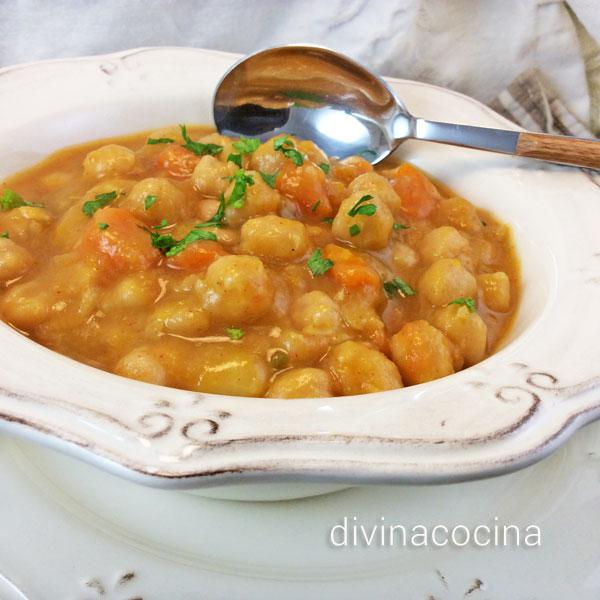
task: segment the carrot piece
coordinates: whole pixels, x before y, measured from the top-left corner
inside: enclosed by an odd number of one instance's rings
[[[183,147],[175,144],[169,144],[166,148],[159,153],[157,157],[157,166],[161,169],[165,169],[170,176],[177,178],[186,178],[190,177],[201,158]]]
[[[400,196],[402,205],[401,210],[407,215],[414,218],[421,219],[427,218],[437,205],[441,196],[434,184],[418,169],[409,163],[404,163],[393,170],[384,172],[384,175],[388,178],[396,193]]]
[[[348,249],[333,244],[329,244],[324,247],[323,254],[324,258],[332,260],[334,265],[328,272],[334,279],[338,283],[347,289],[357,288],[366,286],[378,289],[381,287],[381,279],[378,273],[361,258]]]
[[[368,161],[361,157],[357,156],[351,156],[336,163],[333,163],[331,171],[332,179],[342,182],[346,187],[357,177],[362,174],[373,171],[373,166]]]
[[[152,246],[150,236],[142,229],[143,224],[124,208],[105,207],[97,211],[86,228],[81,246],[84,251],[93,254],[97,259],[100,270],[110,276],[116,272],[120,273],[145,270],[154,266],[160,261],[161,255],[159,251]]]
[[[203,270],[218,258],[228,254],[221,246],[218,242],[207,240],[194,242],[190,244],[180,253],[168,258],[166,262],[167,266],[176,269],[195,271]]]
[[[296,167],[288,160],[281,170],[276,182],[277,188],[284,196],[295,202],[304,215],[321,219],[332,215],[332,208],[329,200],[325,173],[316,165],[310,161],[305,160],[302,166]]]

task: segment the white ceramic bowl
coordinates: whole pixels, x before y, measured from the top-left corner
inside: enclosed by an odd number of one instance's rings
[[[143,484],[178,489],[197,489],[262,482],[272,485],[258,488],[260,497],[301,496],[347,484],[447,482],[488,476],[520,468],[547,455],[579,427],[600,414],[600,319],[600,190],[581,170],[556,167],[471,150],[409,142],[398,152],[480,206],[491,210],[513,227],[522,262],[523,294],[517,322],[503,349],[477,366],[434,382],[399,390],[354,397],[285,401],[218,396],[164,388],[121,378],[76,362],[37,345],[0,323],[0,425],[4,431],[31,438]],[[113,55],[21,65],[0,70],[0,177],[31,164],[53,150],[82,141],[180,122],[210,123],[213,87],[236,56],[194,49],[137,49]],[[482,126],[515,127],[475,100],[447,90],[410,81],[388,80],[414,115]]]

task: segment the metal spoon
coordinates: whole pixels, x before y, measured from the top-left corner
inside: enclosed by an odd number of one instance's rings
[[[382,160],[405,140],[411,138],[547,160],[560,163],[600,169],[600,141],[552,135],[477,127],[432,121],[413,117],[385,82],[351,59],[329,49],[307,45],[291,45],[263,50],[243,58],[231,67],[218,84],[213,101],[214,120],[220,133],[233,136],[257,136],[263,139],[284,132],[312,140],[328,154],[340,158],[359,154],[374,164]]]

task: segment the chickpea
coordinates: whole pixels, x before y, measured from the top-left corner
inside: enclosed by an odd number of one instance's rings
[[[436,260],[421,276],[418,287],[421,295],[429,302],[435,306],[443,306],[460,297],[473,297],[476,292],[476,281],[474,276],[462,266],[458,259],[445,259]]]
[[[469,251],[469,241],[457,231],[454,227],[448,226],[442,226],[428,232],[422,239],[419,244],[419,252],[421,256],[426,264],[431,264],[437,260],[444,258],[456,258]]]
[[[227,178],[233,174],[234,170],[233,163],[224,163],[213,156],[205,155],[200,160],[196,166],[191,177],[192,183],[195,189],[202,195],[212,197],[218,197],[220,193],[225,193],[230,183]]]
[[[481,220],[473,204],[465,199],[458,197],[446,198],[441,200],[434,215],[436,222],[444,223],[448,223],[458,229],[471,233],[479,233],[482,228]]]
[[[160,385],[166,385],[167,381],[167,375],[165,370],[160,361],[152,354],[150,350],[144,347],[140,347],[133,350],[121,358],[115,367],[114,371],[116,374],[145,382]]]
[[[510,300],[511,296],[510,285],[510,281],[508,275],[504,272],[497,272],[495,273],[478,275],[478,283],[483,292],[483,296],[486,306],[490,309],[499,312],[507,312],[510,308]]]
[[[298,398],[305,398],[328,397],[333,396],[332,383],[331,378],[328,372],[317,368],[295,368],[281,373],[273,382],[266,393],[266,397],[273,398],[293,399]]]
[[[392,246],[392,259],[395,267],[401,271],[415,267],[419,261],[419,256],[415,250],[406,244],[398,242],[394,242]]]
[[[0,238],[0,281],[7,281],[18,277],[25,273],[33,263],[33,258],[27,250],[8,238]]]
[[[399,196],[386,178],[374,172],[368,172],[360,175],[353,180],[347,189],[350,194],[361,192],[364,194],[370,194],[377,197],[384,202],[394,215],[400,211],[401,205],[401,200]]]
[[[289,358],[289,364],[293,366],[306,364],[314,362],[320,359],[325,353],[330,345],[326,337],[306,335],[292,329],[288,329],[283,331],[278,341],[278,345],[282,347],[288,354]]]
[[[14,209],[5,214],[0,213],[0,230],[9,232],[12,240],[16,242],[26,242],[44,233],[47,228],[52,224],[52,218],[50,214],[46,209],[39,207],[22,206]]]
[[[246,187],[246,195],[244,203],[241,208],[236,208],[232,206],[228,206],[225,212],[225,216],[227,223],[234,227],[240,225],[250,218],[268,214],[277,213],[281,203],[281,198],[278,192],[267,185],[256,171],[249,171],[245,173],[252,178],[254,183]],[[226,199],[230,197],[234,184],[231,183],[225,194]]]
[[[0,300],[0,311],[4,320],[23,330],[29,331],[49,318],[54,299],[50,291],[45,289],[40,289],[39,285],[35,282],[29,282],[10,286],[5,294]]]
[[[268,273],[260,259],[256,257],[241,255],[232,255],[219,258],[208,267],[205,278],[198,290],[203,300],[203,306],[212,317],[222,322],[235,323],[253,321],[267,312],[270,308],[273,301],[274,293],[273,286]]]
[[[241,229],[241,250],[246,253],[270,259],[285,261],[300,259],[305,255],[308,248],[309,241],[305,225],[301,222],[283,218],[275,215],[256,217],[245,222]]]
[[[487,342],[487,326],[478,314],[469,310],[466,306],[456,305],[449,305],[445,307],[436,309],[432,317],[432,322],[435,327],[443,332],[459,349],[463,357],[466,366],[470,366],[479,362],[485,357]]]
[[[70,251],[77,245],[80,240],[82,231],[90,220],[83,212],[81,203],[72,206],[64,213],[54,229],[53,236],[55,244],[63,251]]]
[[[129,173],[134,169],[136,161],[135,154],[132,150],[123,146],[115,144],[109,144],[87,154],[83,162],[84,173],[88,176],[94,177],[99,179],[109,175],[121,175]]]
[[[297,299],[293,304],[291,308],[291,315],[292,321],[297,328],[301,330],[303,334],[325,336],[332,335],[338,330],[341,324],[341,320],[338,307],[334,301],[324,292],[315,290],[304,294]]]
[[[424,320],[419,320],[406,323],[400,331],[391,338],[390,345],[393,359],[399,369],[404,382],[409,385],[427,382],[454,373],[453,357],[450,343],[443,333]]]
[[[363,296],[352,295],[347,297],[341,305],[341,312],[344,322],[352,329],[372,338],[380,337],[384,330],[384,325],[378,313],[370,302],[366,301]]]
[[[366,194],[362,192],[356,192],[343,201],[335,218],[332,225],[332,232],[338,239],[352,242],[356,247],[364,249],[380,249],[387,246],[392,231],[394,219],[387,205],[376,195],[361,204],[362,206],[373,205],[377,208],[373,215],[359,214],[352,216],[348,214]],[[358,231],[353,236],[354,230]]]
[[[402,387],[402,379],[395,364],[383,354],[362,343],[353,341],[346,341],[333,348],[325,358],[323,365],[331,371],[338,387],[343,395],[351,395],[383,391]]]
[[[186,300],[172,300],[160,303],[149,318],[146,330],[149,335],[160,335],[164,333],[169,333],[186,336],[196,336],[207,329],[209,325],[208,317],[205,311],[187,298]]]
[[[201,392],[249,397],[258,397],[263,395],[268,384],[269,369],[264,358],[256,355],[243,347],[231,344],[211,344],[201,348],[194,356],[194,361],[193,369],[195,380],[194,388]]]
[[[273,140],[268,140],[268,141],[260,145],[258,149],[252,153],[250,160],[250,167],[255,170],[271,175],[275,174],[281,170],[286,160],[282,152],[274,150]]]
[[[183,193],[175,185],[165,178],[147,178],[136,183],[131,189],[124,200],[119,202],[119,206],[124,208],[143,221],[159,223],[163,218],[170,222],[188,217],[190,212],[189,205]],[[149,208],[145,208],[149,197],[156,197]]]
[[[138,309],[152,304],[158,296],[160,292],[160,286],[157,279],[145,273],[136,273],[122,278],[103,295],[100,302],[100,306],[103,311],[108,313],[114,310],[125,309]]]

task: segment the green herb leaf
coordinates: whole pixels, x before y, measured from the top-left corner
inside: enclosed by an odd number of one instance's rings
[[[289,139],[289,135],[287,134],[282,137],[275,139],[273,142],[274,149],[277,151],[281,151],[284,156],[289,159],[297,166],[301,166],[304,161],[304,157],[299,151],[294,148],[294,142]]]
[[[448,303],[448,305],[454,305],[452,304],[466,306],[471,313],[477,312],[476,301],[472,298],[468,298],[460,297]]]
[[[393,225],[393,229],[396,231],[410,229],[410,226],[400,223],[394,223]]]
[[[177,255],[181,252],[190,244],[196,241],[206,240],[217,241],[217,236],[212,232],[202,229],[194,228],[181,240],[172,245],[165,253],[168,257]]]
[[[246,154],[251,153],[255,151],[259,148],[261,141],[257,138],[247,138],[242,136],[238,141],[232,144],[234,148],[241,154]]]
[[[329,224],[333,223],[334,219],[333,217],[327,217],[322,219],[322,222]]]
[[[219,206],[216,212],[208,221],[195,225],[195,228],[216,227],[222,227],[225,214],[225,200],[224,195],[222,192],[219,197]]]
[[[144,206],[146,211],[150,209],[154,204],[157,200],[157,196],[155,195],[147,195],[145,199]]]
[[[231,179],[234,181],[234,186],[227,202],[227,204],[237,209],[242,208],[245,202],[245,198],[248,185],[254,185],[254,181],[252,176],[246,174],[244,170],[240,168]]]
[[[175,140],[171,138],[165,137],[161,138],[148,138],[147,140],[147,144],[150,145],[164,144],[171,143],[175,142]]]
[[[9,232],[7,231],[0,233],[0,238],[9,238]]]
[[[332,260],[322,258],[322,254],[321,249],[316,249],[307,261],[307,265],[312,273],[315,277],[324,275],[328,270],[332,268],[334,264]]]
[[[318,165],[321,170],[327,175],[330,173],[330,164],[328,163],[321,163]]]
[[[289,134],[285,134],[283,137],[277,138],[273,140],[273,146],[276,151],[278,151],[285,147],[294,147],[293,141],[289,139]]]
[[[357,224],[352,224],[349,228],[349,232],[351,237],[353,237],[359,234],[361,230],[360,226]]]
[[[348,212],[347,215],[353,217],[359,214],[362,215],[371,216],[375,214],[377,209],[376,204],[364,204],[374,197],[368,194],[361,197]]]
[[[163,251],[167,250],[174,246],[177,242],[171,234],[161,234],[157,232],[146,230],[150,233],[152,246]]]
[[[242,168],[242,158],[241,154],[229,154],[227,158],[227,162],[232,162],[235,164],[240,168]]]
[[[384,290],[388,296],[391,298],[398,294],[404,297],[412,296],[416,295],[415,290],[407,283],[399,277],[395,277],[390,281],[384,282],[383,285]]]
[[[20,207],[24,206],[35,207],[43,207],[43,204],[34,203],[25,201],[20,195],[13,190],[9,188],[5,188],[2,193],[0,197],[0,211],[8,211]]]
[[[239,340],[244,337],[244,333],[243,329],[235,327],[229,327],[225,328],[225,330],[226,334],[233,340]]]
[[[107,205],[111,202],[117,197],[117,192],[115,191],[99,194],[95,196],[95,200],[85,202],[82,207],[83,213],[90,217],[94,215],[96,211],[102,208]]]
[[[266,184],[273,189],[275,189],[276,185],[276,181],[278,176],[278,172],[277,172],[272,175],[270,175],[261,171],[259,171],[259,173],[261,177]]]
[[[291,160],[296,166],[300,166],[303,164],[304,160],[303,156],[300,152],[293,148],[286,148],[281,151],[285,157]]]
[[[197,155],[216,155],[222,152],[223,146],[210,143],[204,143],[193,141],[189,136],[185,125],[180,125],[181,135],[185,142],[182,146]]]
[[[99,230],[104,230],[108,229],[109,225],[110,224],[104,223],[98,223],[97,225]]]
[[[321,202],[322,201],[318,200],[311,206],[311,212],[315,213],[319,206]]]

